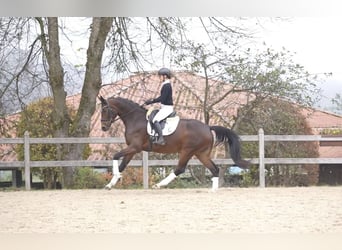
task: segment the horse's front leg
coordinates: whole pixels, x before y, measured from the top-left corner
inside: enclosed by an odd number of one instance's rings
[[[113,158],[113,176],[111,180],[105,187],[105,188],[109,190],[119,181],[122,176],[121,174],[134,155],[134,154],[138,152],[133,148],[129,148],[129,147],[115,154]],[[123,155],[123,159],[119,167],[118,161]]]
[[[121,172],[119,170],[118,164],[118,160],[113,160],[113,176],[111,180],[105,187],[105,189],[109,190],[120,180],[121,176]]]

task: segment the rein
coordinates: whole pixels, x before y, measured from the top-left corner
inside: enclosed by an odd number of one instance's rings
[[[103,122],[110,121],[112,123],[113,123],[118,120],[128,115],[133,112],[139,108],[142,108],[145,104],[140,105],[136,108],[133,109],[126,113],[121,115],[120,117],[118,113],[119,112],[115,112],[113,110],[109,105],[109,104],[104,107],[101,109],[107,108],[111,114],[110,116],[111,118],[109,120],[101,119],[101,123],[103,120]],[[115,114],[116,113],[116,116],[119,116],[113,120],[112,121],[113,114]]]

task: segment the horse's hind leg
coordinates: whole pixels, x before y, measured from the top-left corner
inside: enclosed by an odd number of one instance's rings
[[[165,178],[161,181],[153,186],[152,188],[159,189],[160,187],[168,185],[171,181],[172,181],[179,175],[185,172],[185,169],[189,160],[191,157],[192,156],[188,154],[190,153],[181,153],[180,155],[178,164],[175,170],[171,173]]]
[[[210,152],[204,152],[206,153],[202,153],[196,154],[196,156],[203,164],[206,167],[210,170],[213,176],[212,181],[212,191],[216,191],[219,187],[219,169],[216,165],[211,159],[210,156]]]

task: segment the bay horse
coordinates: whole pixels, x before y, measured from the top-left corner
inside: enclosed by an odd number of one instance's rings
[[[102,109],[101,114],[101,127],[103,131],[108,131],[113,122],[119,118],[123,121],[125,128],[125,138],[127,147],[113,155],[113,176],[110,182],[106,185],[105,189],[111,189],[121,177],[121,174],[134,155],[142,151],[151,151],[159,153],[179,153],[179,159],[178,164],[172,173],[152,188],[159,188],[167,185],[179,175],[184,173],[188,162],[192,156],[196,156],[204,166],[208,168],[213,175],[212,191],[218,190],[218,185],[219,169],[211,159],[211,152],[213,147],[221,143],[228,143],[231,157],[235,164],[242,168],[248,167],[249,162],[242,159],[240,153],[240,143],[239,136],[233,131],[224,127],[218,126],[209,126],[198,120],[192,119],[180,119],[178,126],[174,133],[165,137],[165,145],[152,144],[149,134],[147,132],[147,121],[146,116],[147,110],[142,106],[130,100],[119,97],[111,97],[106,100],[101,95],[99,98],[101,102]],[[118,159],[123,158],[118,167]]]

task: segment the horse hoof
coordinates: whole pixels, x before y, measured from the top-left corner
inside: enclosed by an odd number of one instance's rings
[[[111,190],[111,186],[109,185],[107,185],[103,188],[106,190]]]
[[[155,183],[152,187],[152,189],[160,189],[160,187],[156,184]]]

